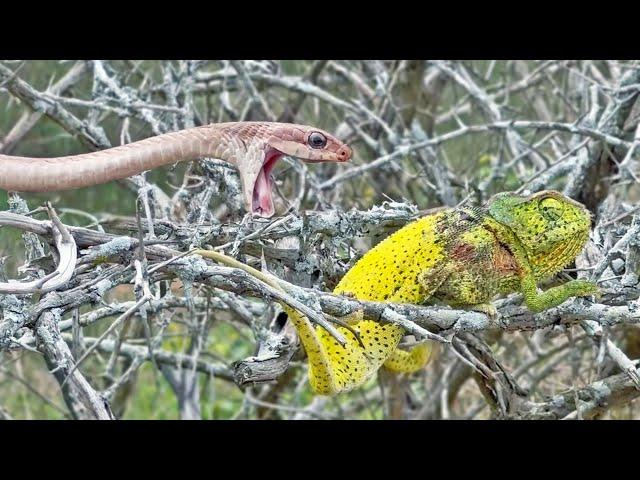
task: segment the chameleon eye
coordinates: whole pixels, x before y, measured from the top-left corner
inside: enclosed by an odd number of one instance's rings
[[[563,204],[555,198],[545,198],[541,200],[539,205],[541,214],[548,220],[553,221],[558,220],[562,216],[563,210]]]
[[[315,149],[320,149],[325,147],[327,143],[327,138],[322,134],[318,132],[312,132],[309,136],[307,142],[309,146]]]

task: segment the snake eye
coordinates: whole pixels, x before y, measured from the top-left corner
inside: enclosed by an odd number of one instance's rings
[[[558,220],[562,216],[563,210],[563,204],[558,200],[554,198],[543,198],[540,203],[540,210],[543,216],[548,220],[553,221]]]
[[[312,132],[308,138],[308,143],[311,147],[316,149],[320,149],[325,147],[327,143],[327,138],[322,134],[318,132]]]

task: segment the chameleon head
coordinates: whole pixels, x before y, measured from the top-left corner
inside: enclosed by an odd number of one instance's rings
[[[246,206],[253,214],[264,217],[271,217],[274,212],[272,193],[273,181],[270,173],[278,160],[285,155],[296,157],[306,162],[346,162],[352,157],[352,151],[350,147],[329,133],[314,127],[293,124],[275,123],[262,123],[261,127],[260,136],[263,140],[256,154],[248,157],[254,157],[254,161],[238,163],[242,179]],[[247,150],[253,147],[247,141]]]
[[[489,201],[488,210],[490,217],[508,228],[517,238],[523,247],[534,270],[541,276],[553,275],[570,263],[584,246],[588,239],[591,222],[589,211],[581,204],[556,191],[546,190],[528,196],[524,196],[509,192],[497,194]]]

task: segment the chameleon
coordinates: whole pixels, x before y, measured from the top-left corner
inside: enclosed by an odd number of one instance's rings
[[[540,312],[558,305],[571,297],[586,296],[598,293],[596,284],[583,280],[572,280],[539,293],[538,283],[553,276],[574,260],[587,242],[591,224],[590,212],[582,205],[556,191],[546,190],[527,196],[509,192],[497,193],[482,207],[463,207],[445,209],[414,221],[387,237],[364,255],[351,267],[332,292],[361,300],[419,304],[440,302],[451,306],[481,311],[493,317],[498,313],[490,301],[495,295],[521,292],[527,307],[534,312]],[[347,321],[348,326],[336,327],[347,341],[343,346],[324,328],[313,324],[304,316],[284,304],[284,309],[297,331],[308,356],[310,386],[316,394],[333,395],[359,387],[369,380],[382,366],[396,372],[414,372],[424,367],[431,357],[432,347],[429,342],[421,343],[409,350],[397,348],[406,330],[392,323],[384,324],[355,315]],[[247,267],[253,273],[262,273]]]

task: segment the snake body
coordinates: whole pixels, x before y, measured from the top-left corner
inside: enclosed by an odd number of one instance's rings
[[[51,158],[35,158],[0,155],[0,189],[25,192],[42,192],[66,190],[100,184],[127,177],[162,166],[204,157],[212,157],[224,160],[236,166],[240,172],[245,205],[249,211],[262,216],[271,216],[273,212],[270,172],[277,160],[283,155],[290,155],[308,162],[319,162],[323,161],[342,162],[349,160],[352,153],[350,148],[332,135],[317,128],[303,125],[269,122],[231,122],[207,125],[164,134],[109,149],[83,154]]]

